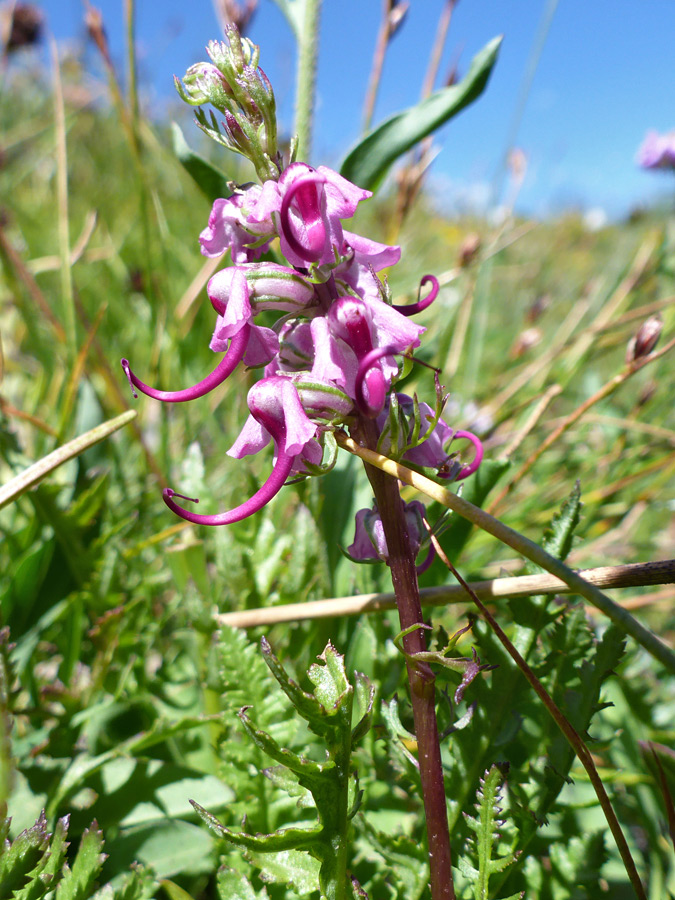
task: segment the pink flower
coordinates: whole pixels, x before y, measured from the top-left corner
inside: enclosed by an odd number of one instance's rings
[[[668,169],[675,170],[675,130],[662,134],[652,130],[646,133],[644,140],[637,153],[636,160],[641,167],[648,169]]]

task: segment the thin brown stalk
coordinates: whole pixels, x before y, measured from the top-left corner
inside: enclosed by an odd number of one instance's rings
[[[432,541],[438,555],[473,601],[481,614],[534,690],[578,757],[588,775],[616,843],[630,881],[639,900],[648,900],[629,847],[589,750],[581,737],[562,712],[524,659],[509,639],[496,620],[449,560],[435,535],[430,531]]]
[[[343,597],[217,614],[213,617],[218,625],[245,628],[291,621],[357,615],[396,608],[394,593],[370,593],[347,597]],[[579,575],[590,584],[610,589],[675,583],[675,559],[645,563],[600,567],[580,571]],[[471,583],[470,587],[482,600],[489,601],[546,594],[572,594],[574,590],[560,579],[548,574],[501,578]],[[444,585],[420,589],[421,607],[445,606],[465,602],[465,591],[460,585]],[[162,540],[186,526],[179,526],[173,530],[162,532]],[[630,607],[622,601],[624,608]]]
[[[536,425],[552,400],[561,393],[561,387],[557,384],[550,387],[539,400],[522,427],[514,436],[503,452],[502,457],[508,459],[513,455],[523,441]]]
[[[61,290],[64,314],[66,339],[70,355],[74,360],[77,353],[77,334],[72,275],[70,257],[69,217],[68,210],[68,181],[65,112],[57,45],[52,38],[51,47],[54,105],[55,138],[56,148],[56,182]]]
[[[635,361],[628,365],[565,418],[560,424],[531,454],[509,482],[487,508],[488,513],[494,512],[545,452],[573,425],[595,404],[610,396],[622,385],[637,372],[645,366],[659,359],[675,346],[675,337],[661,349]]]
[[[366,133],[370,128],[373,116],[376,99],[381,79],[384,61],[389,43],[407,9],[408,4],[398,4],[393,0],[383,0],[383,8],[381,21],[377,36],[372,65],[364,102],[363,115],[363,132]],[[394,17],[394,10],[397,5],[402,6],[403,14],[399,17]]]
[[[65,331],[61,323],[55,314],[36,281],[11,242],[0,219],[0,254],[5,258],[18,281],[22,282],[32,300],[38,308],[42,316],[52,327],[54,334],[59,342],[65,342]],[[33,317],[26,317],[29,321]]]

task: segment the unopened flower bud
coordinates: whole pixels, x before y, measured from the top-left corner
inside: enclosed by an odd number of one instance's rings
[[[636,334],[628,343],[626,354],[626,363],[630,364],[641,358],[645,357],[653,350],[657,343],[663,328],[663,322],[659,316],[652,316],[643,322]]]
[[[174,77],[176,88],[182,99],[191,106],[198,106],[209,102],[220,111],[225,111],[229,99],[232,95],[231,89],[223,75],[215,65],[205,62],[200,62],[190,67],[187,71],[182,82],[178,78]]]

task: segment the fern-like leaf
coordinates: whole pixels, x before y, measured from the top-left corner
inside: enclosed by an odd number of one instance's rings
[[[472,881],[474,900],[489,900],[489,882],[491,875],[502,871],[514,862],[518,854],[511,852],[499,857],[493,856],[497,843],[501,836],[500,829],[504,823],[500,818],[501,809],[499,805],[503,783],[502,771],[494,764],[482,778],[477,793],[476,816],[464,815],[468,825],[475,835],[471,842],[476,858],[475,866],[464,857],[460,862],[460,869],[464,875]],[[512,900],[520,895],[514,895],[504,900]]]

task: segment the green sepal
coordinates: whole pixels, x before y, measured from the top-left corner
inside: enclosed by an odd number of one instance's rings
[[[315,847],[320,842],[323,829],[320,823],[311,828],[293,828],[281,829],[270,834],[260,834],[252,835],[241,832],[234,832],[222,825],[218,819],[193,800],[189,800],[192,806],[208,827],[220,837],[232,844],[247,849],[262,852],[277,852],[294,849],[299,850],[308,850]]]
[[[391,116],[372,131],[349,152],[340,168],[340,174],[362,188],[374,191],[379,187],[390,167],[397,159],[479,97],[486,85],[496,60],[502,38],[498,37],[492,40],[475,56],[465,77],[457,84],[439,90],[415,106]]]

